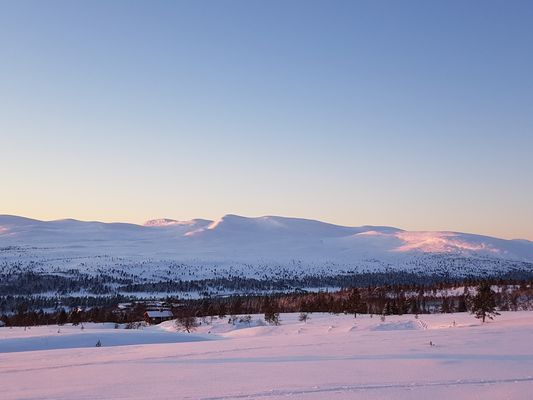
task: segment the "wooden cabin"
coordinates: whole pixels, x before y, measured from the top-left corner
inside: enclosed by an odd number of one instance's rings
[[[152,324],[158,324],[164,321],[170,320],[174,318],[174,316],[171,310],[165,309],[161,309],[163,310],[147,310],[144,314],[144,318],[147,323]]]

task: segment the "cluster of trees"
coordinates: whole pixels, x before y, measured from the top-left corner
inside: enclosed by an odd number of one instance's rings
[[[74,292],[83,291],[97,295],[113,294],[115,291],[114,286],[119,285],[125,285],[132,282],[131,278],[123,278],[108,274],[90,275],[81,273],[77,270],[68,270],[61,274],[36,273],[31,271],[16,273],[0,274],[0,293],[4,296],[10,295],[15,296],[40,294],[50,292],[67,295]]]
[[[196,316],[213,315],[230,315],[278,312],[317,312],[348,313],[356,315],[360,313],[392,315],[410,313],[415,314],[445,312],[463,312],[470,309],[477,287],[482,284],[496,285],[501,289],[493,294],[495,304],[501,310],[533,309],[533,282],[510,284],[497,281],[469,281],[460,287],[452,286],[441,283],[434,285],[405,285],[371,286],[363,288],[350,288],[332,292],[322,291],[314,293],[295,292],[289,293],[277,293],[269,295],[254,295],[205,298],[185,302],[186,307],[194,311]]]
[[[416,284],[356,287],[330,292],[324,291],[309,293],[301,291],[286,293],[275,293],[267,295],[239,295],[224,297],[206,297],[195,300],[183,300],[170,297],[166,298],[166,303],[174,305],[173,313],[180,321],[180,325],[189,331],[194,328],[195,319],[199,317],[256,314],[264,314],[266,323],[279,324],[279,313],[294,312],[306,313],[317,312],[342,313],[357,315],[362,313],[384,315],[402,314],[443,313],[474,310],[477,317],[484,320],[493,316],[496,309],[503,310],[533,309],[533,281],[512,282],[501,281],[466,281],[460,288],[442,283],[430,285],[416,285]],[[2,315],[2,320],[8,325],[31,325],[91,322],[107,322],[126,323],[142,320],[145,309],[143,302],[137,302],[134,307],[124,310],[116,309],[117,300],[113,306],[106,305],[94,307],[71,307],[69,312],[62,308],[50,313],[33,310],[26,305],[19,306],[15,313]],[[499,291],[492,291],[492,285],[497,285]]]
[[[213,296],[224,291],[238,293],[252,293],[276,291],[290,291],[309,288],[344,288],[353,287],[364,288],[370,286],[423,286],[443,284],[449,286],[465,283],[469,285],[480,280],[477,275],[452,277],[449,273],[444,272],[438,273],[395,271],[390,270],[382,272],[349,272],[332,275],[314,274],[309,273],[297,276],[287,274],[287,276],[271,277],[266,276],[254,278],[239,276],[232,276],[204,279],[182,280],[165,280],[127,284],[120,286],[119,290],[124,293],[158,293],[197,292],[207,296]],[[533,265],[531,269],[518,269],[500,274],[496,274],[483,278],[492,281],[508,282],[527,281],[533,279]]]
[[[62,308],[71,309],[79,307],[84,309],[98,307],[110,308],[121,302],[132,301],[131,297],[119,295],[113,296],[63,296],[59,295],[53,296],[35,295],[19,296],[8,295],[6,296],[0,296],[0,315],[5,314],[12,314],[17,312],[21,308],[34,311],[43,310],[48,310],[48,312],[53,312]]]
[[[99,307],[92,307],[88,308],[76,307],[69,308],[61,307],[57,310],[51,312],[37,311],[29,309],[24,305],[20,305],[15,313],[7,315],[3,314],[0,318],[7,326],[28,326],[49,325],[53,324],[62,325],[68,323],[75,325],[86,322],[112,322],[125,324],[143,320],[145,308],[142,302],[137,304],[126,312],[117,312],[116,303]]]
[[[96,274],[83,273],[76,269],[59,270],[49,273],[25,271],[3,268],[0,274],[0,297],[11,296],[41,296],[46,293],[54,293],[61,296],[68,296],[76,292],[87,292],[93,297],[129,295],[139,293],[154,294],[198,293],[205,297],[214,296],[218,293],[253,293],[278,291],[285,292],[310,288],[340,288],[397,285],[411,285],[422,286],[442,284],[452,285],[476,280],[476,276],[453,275],[444,267],[451,262],[437,259],[435,263],[445,263],[431,273],[426,272],[386,271],[379,272],[349,271],[333,275],[309,272],[299,275],[285,271],[274,276],[266,275],[254,278],[236,275],[228,275],[206,279],[173,279],[159,280],[143,278],[116,268],[101,270]],[[533,279],[533,265],[520,264],[510,271],[485,278],[504,281],[521,281]],[[173,276],[170,268],[167,276]],[[87,304],[92,306],[97,304]]]
[[[490,283],[484,282],[475,288],[475,293],[464,304],[469,304],[469,309],[476,318],[482,319],[483,324],[488,318],[492,319],[499,314],[496,310],[496,292],[492,290]],[[364,313],[365,304],[359,290],[357,288],[348,290],[342,302],[343,313],[348,314],[353,314],[355,319],[358,313]],[[181,308],[176,320],[176,327],[181,331],[191,332],[199,325],[197,315],[202,313],[202,309],[195,310],[191,307]],[[280,325],[279,310],[279,302],[273,302],[269,296],[262,299],[262,310],[265,322],[272,325]],[[444,297],[441,312],[450,312],[450,304],[447,297]],[[396,314],[399,312],[391,312],[390,302],[388,302],[382,313],[382,321],[387,314]],[[308,312],[301,311],[298,320],[305,323],[310,319]],[[249,314],[240,318],[239,322],[251,322],[251,317]],[[219,308],[219,317],[225,317],[224,312],[220,312],[223,308]],[[204,300],[201,307],[210,307]],[[231,322],[236,320],[236,316],[232,316],[229,320]],[[443,310],[445,303],[448,311]],[[396,311],[400,311],[399,307]]]

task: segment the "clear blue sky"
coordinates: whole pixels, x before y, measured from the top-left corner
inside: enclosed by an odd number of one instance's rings
[[[0,212],[45,219],[72,218],[140,222],[152,217],[191,218],[217,218],[225,214],[303,216],[347,225],[386,224],[408,229],[445,229],[533,239],[533,2],[525,1],[73,1],[0,1],[0,147],[1,169]]]

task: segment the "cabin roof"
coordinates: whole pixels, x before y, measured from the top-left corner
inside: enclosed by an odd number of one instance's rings
[[[148,310],[150,311],[146,311],[146,315],[150,318],[160,318],[173,317],[173,315],[171,311],[169,310],[163,310],[159,311],[153,310]]]

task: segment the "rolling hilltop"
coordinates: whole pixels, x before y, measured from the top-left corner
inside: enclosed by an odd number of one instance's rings
[[[291,282],[291,286],[343,286],[343,282],[330,281],[322,283],[321,279],[338,276],[353,278],[359,275],[400,273],[449,277],[480,276],[533,272],[533,242],[525,240],[507,240],[472,234],[453,232],[414,232],[386,226],[347,227],[311,220],[271,216],[251,218],[228,214],[217,221],[201,219],[182,221],[167,219],[152,220],[142,224],[88,222],[73,220],[40,221],[16,216],[1,215],[0,220],[0,272],[5,278],[26,274],[70,278],[98,279],[102,287],[111,288],[124,284],[135,285],[169,281],[227,280],[218,283],[221,290],[227,287],[228,280],[245,279],[274,282]],[[69,291],[88,290],[85,286],[74,285]]]

